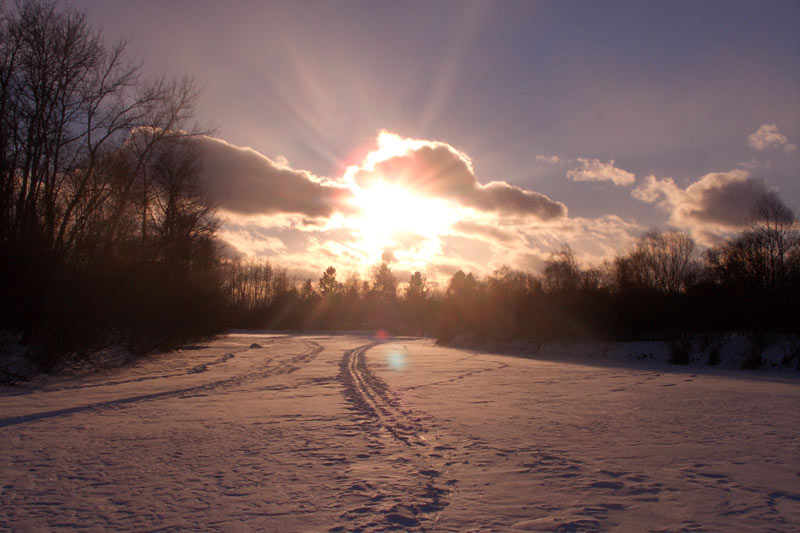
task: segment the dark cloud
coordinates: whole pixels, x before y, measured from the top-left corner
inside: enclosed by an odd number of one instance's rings
[[[532,215],[543,220],[547,220],[566,216],[567,208],[563,203],[554,201],[542,194],[525,190],[502,181],[493,181],[484,186],[479,185],[473,198],[473,206],[483,210],[489,210],[507,214]]]
[[[360,169],[353,176],[359,186],[366,188],[377,183],[386,183],[401,186],[415,191],[422,195],[451,199],[463,205],[485,211],[493,211],[506,214],[531,215],[544,220],[565,216],[567,211],[563,203],[554,201],[542,194],[525,190],[502,181],[494,181],[482,186],[476,179],[469,159],[445,143],[430,142],[409,151],[403,155],[391,157],[375,164],[373,169]]]
[[[335,211],[347,210],[347,201],[353,196],[349,188],[327,185],[307,171],[290,169],[273,161],[251,148],[235,146],[219,139],[203,136],[197,140],[203,152],[203,162],[202,173],[210,195],[220,208],[236,213],[245,214],[297,213],[312,217],[322,217],[331,215]]]
[[[732,226],[738,226],[752,209],[756,200],[769,191],[767,183],[764,179],[750,178],[743,179],[723,173],[707,175],[700,181],[687,187],[686,192],[690,201],[678,207],[677,213],[681,218]]]
[[[222,239],[217,242],[217,248],[219,252],[223,257],[233,259],[243,257],[246,255],[228,242]]]
[[[671,213],[670,220],[673,225],[695,229],[699,233],[708,234],[709,228],[703,226],[713,225],[733,228],[741,224],[752,208],[756,200],[770,190],[765,179],[751,177],[747,171],[737,169],[732,171],[707,174],[694,183],[683,189],[677,186],[671,178],[660,180],[653,176],[648,176],[642,184],[631,192],[634,197],[645,202],[656,203],[663,209]]]

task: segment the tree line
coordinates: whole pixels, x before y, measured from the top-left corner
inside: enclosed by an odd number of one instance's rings
[[[400,292],[398,278],[386,264],[376,265],[366,281],[352,273],[341,283],[333,266],[328,267],[316,282],[310,278],[298,284],[287,283],[286,272],[266,261],[241,261],[227,262],[227,314],[242,326],[278,329],[331,329],[384,330],[396,334],[436,336],[445,343],[460,335],[489,340],[580,338],[612,340],[668,340],[688,335],[731,331],[765,333],[776,332],[797,333],[800,322],[800,232],[797,215],[772,192],[754,201],[753,209],[736,237],[700,253],[692,237],[678,230],[649,230],[632,246],[598,268],[583,267],[568,245],[550,255],[540,274],[503,267],[484,277],[460,271],[453,274],[444,290],[431,290],[421,272],[414,273]]]

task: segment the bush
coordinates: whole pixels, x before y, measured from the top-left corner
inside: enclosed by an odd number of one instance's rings
[[[674,365],[689,365],[690,360],[692,345],[691,341],[687,337],[683,337],[670,343],[670,356],[667,363]]]

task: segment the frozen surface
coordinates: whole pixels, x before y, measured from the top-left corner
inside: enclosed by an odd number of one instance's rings
[[[2,487],[0,529],[31,530],[66,528],[153,530],[157,529],[323,531],[365,530],[690,531],[796,531],[800,522],[800,384],[793,372],[776,373],[669,367],[654,361],[598,363],[539,360],[437,347],[427,339],[397,339],[387,342],[356,336],[296,336],[236,334],[203,346],[151,358],[110,375],[76,378],[44,378],[20,386],[0,388],[0,483]]]

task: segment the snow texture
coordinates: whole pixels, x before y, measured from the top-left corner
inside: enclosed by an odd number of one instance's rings
[[[2,485],[0,528],[20,531],[85,528],[98,530],[329,531],[435,530],[440,531],[793,531],[800,522],[800,431],[797,418],[800,390],[796,372],[742,371],[697,364],[681,367],[666,365],[656,357],[597,357],[586,344],[537,346],[541,359],[442,347],[425,338],[384,340],[355,336],[297,336],[240,333],[203,345],[153,357],[108,375],[39,378],[0,390],[0,477]],[[566,352],[578,354],[565,363]]]

